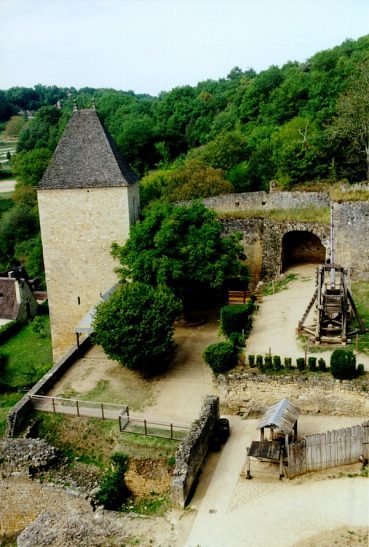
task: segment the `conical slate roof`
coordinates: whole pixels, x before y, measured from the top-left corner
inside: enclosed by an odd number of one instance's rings
[[[95,109],[82,109],[74,112],[65,129],[48,167],[45,172],[39,185],[39,189],[60,189],[79,188],[112,187],[126,186],[136,181],[136,177],[119,153],[111,137],[100,121]]]

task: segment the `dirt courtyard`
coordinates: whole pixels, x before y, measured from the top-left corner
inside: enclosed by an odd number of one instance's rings
[[[165,520],[157,519],[152,530],[151,546],[168,545],[164,540],[169,520],[172,532],[170,542],[171,547],[265,547],[340,545],[368,545],[369,507],[369,480],[360,476],[359,464],[313,474],[288,481],[272,476],[259,476],[256,469],[253,480],[248,481],[240,477],[245,461],[245,448],[257,437],[256,420],[243,420],[237,416],[230,416],[232,434],[220,454],[210,454],[202,471],[198,487],[186,511],[172,510]],[[177,349],[173,364],[166,373],[152,380],[148,380],[108,359],[99,347],[93,347],[70,370],[49,394],[87,398],[91,400],[117,402],[128,404],[134,415],[186,424],[196,418],[205,395],[218,392],[210,371],[200,355],[208,344],[219,341],[217,316],[212,316],[204,325],[194,328],[177,327],[175,335]],[[299,275],[284,291],[264,298],[257,315],[247,345],[247,353],[264,354],[271,348],[272,353],[290,357],[302,356],[303,350],[296,337],[296,325],[313,293],[314,282],[313,265],[304,265],[290,270]],[[366,417],[300,416],[299,434],[305,435],[361,423]],[[359,362],[363,362],[368,370],[368,358],[360,356]],[[329,362],[329,354],[322,353],[323,357]]]

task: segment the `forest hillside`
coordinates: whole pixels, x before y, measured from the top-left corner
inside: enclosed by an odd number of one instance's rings
[[[356,40],[347,40],[335,48],[319,52],[304,62],[290,61],[281,67],[273,66],[259,73],[250,68],[245,70],[235,67],[223,79],[202,81],[195,86],[184,86],[160,93],[157,97],[110,89],[48,87],[39,84],[33,88],[17,87],[0,91],[0,122],[5,133],[18,135],[17,154],[9,161],[18,181],[11,208],[2,213],[0,228],[0,267],[5,268],[16,259],[26,264],[32,275],[42,271],[42,263],[35,189],[70,116],[74,102],[79,107],[91,107],[94,101],[97,110],[121,151],[141,178],[141,197],[143,206],[157,199],[171,201],[209,196],[222,193],[252,191],[267,189],[271,180],[275,180],[280,189],[299,187],[310,181],[325,181],[334,182],[345,179],[350,183],[369,179],[369,34]]]

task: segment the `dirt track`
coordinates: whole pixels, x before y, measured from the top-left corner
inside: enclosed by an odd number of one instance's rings
[[[272,355],[295,358],[304,356],[304,347],[297,337],[296,328],[314,292],[315,284],[315,265],[305,264],[291,268],[287,273],[297,273],[297,279],[289,283],[287,289],[263,298],[263,302],[256,316],[253,327],[247,342],[246,354],[265,355],[271,351]],[[365,369],[369,371],[369,357],[361,353],[357,353],[357,363],[363,363]],[[325,359],[328,365],[330,359],[331,351],[314,353],[308,349],[308,353]],[[306,323],[312,320],[313,314],[311,312]]]

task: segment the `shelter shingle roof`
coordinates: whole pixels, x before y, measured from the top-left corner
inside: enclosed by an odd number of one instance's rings
[[[103,125],[94,109],[86,109],[73,112],[59,143],[39,185],[39,189],[58,189],[81,188],[108,187],[126,186],[136,181],[137,178],[119,153],[111,137]]]
[[[15,283],[16,285],[16,279],[12,278],[0,278],[0,318],[3,319],[14,320],[18,318],[19,304],[17,301]]]
[[[272,427],[277,428],[286,434],[289,434],[292,430],[300,412],[301,411],[286,398],[285,398],[267,409],[260,421],[257,428],[260,429],[267,427]]]

